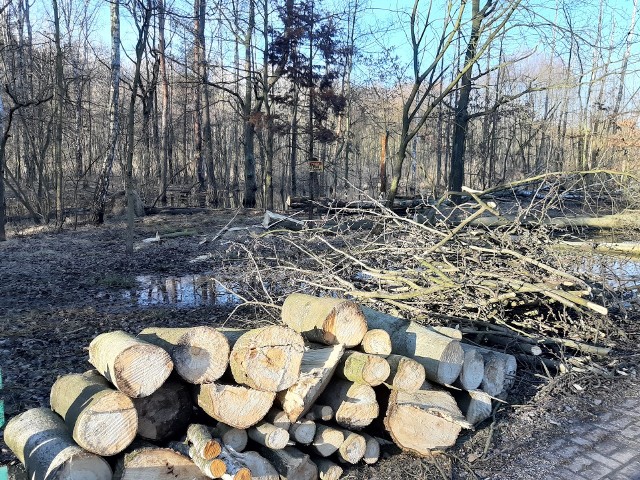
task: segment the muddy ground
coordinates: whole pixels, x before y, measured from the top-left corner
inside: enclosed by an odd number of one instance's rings
[[[254,325],[275,320],[264,313],[251,308],[233,310],[237,299],[219,288],[199,289],[197,275],[222,271],[226,262],[234,260],[225,256],[229,243],[250,232],[244,230],[216,238],[221,229],[233,219],[231,227],[246,227],[260,222],[259,212],[245,212],[234,217],[229,213],[176,216],[157,215],[136,220],[136,251],[131,258],[124,253],[124,222],[112,220],[102,227],[84,226],[55,233],[46,228],[12,229],[8,242],[0,243],[0,364],[4,380],[3,397],[8,418],[31,407],[48,406],[48,391],[58,375],[89,369],[85,348],[93,337],[105,331],[120,329],[133,333],[152,325],[186,326],[200,324]],[[345,478],[360,479],[454,478],[480,478],[503,479],[536,478],[539,457],[558,435],[566,435],[573,424],[594,420],[622,397],[638,395],[637,357],[628,354],[616,364],[625,366],[624,375],[609,375],[587,370],[551,380],[542,372],[522,370],[513,394],[508,402],[474,432],[463,435],[454,449],[434,459],[418,459],[389,450],[377,465],[351,468]],[[190,234],[147,244],[141,242],[144,238],[185,231]],[[15,464],[15,458],[0,441],[0,465]],[[189,260],[212,253],[209,259],[194,263]],[[169,286],[164,277],[177,277]]]

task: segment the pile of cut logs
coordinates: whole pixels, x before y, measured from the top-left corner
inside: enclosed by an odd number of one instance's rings
[[[291,294],[282,305],[282,324],[246,330],[201,326],[190,328],[146,328],[137,337],[118,330],[97,336],[89,345],[89,361],[96,370],[59,377],[51,389],[50,408],[33,408],[11,419],[5,428],[4,441],[25,466],[30,480],[185,479],[337,479],[343,474],[342,465],[377,462],[386,433],[402,450],[422,456],[454,444],[462,428],[469,428],[490,416],[493,398],[503,398],[512,383],[516,367],[514,356],[461,343],[458,330],[425,326],[366,308],[348,300]]]

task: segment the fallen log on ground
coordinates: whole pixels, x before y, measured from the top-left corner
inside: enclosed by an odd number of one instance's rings
[[[276,393],[262,391],[242,386],[219,384],[205,384],[196,387],[196,402],[209,416],[227,425],[240,429],[245,429],[259,422],[267,413],[272,406]]]
[[[195,384],[211,383],[219,379],[224,373],[227,368],[230,350],[228,341],[224,335],[211,327],[200,326],[188,328],[165,328],[153,327],[142,330],[138,336],[140,339],[158,346],[166,350],[171,356],[175,370],[185,381]]]
[[[138,416],[132,400],[123,393],[111,388],[110,384],[97,371],[90,371],[83,374],[72,374],[59,377],[51,388],[50,401],[52,410],[62,417],[71,432],[73,438],[78,445],[88,451],[97,455],[108,456],[114,455],[124,450],[134,440],[138,427]]]
[[[475,226],[496,227],[510,225],[517,223],[524,226],[533,227],[544,225],[549,227],[565,229],[588,228],[607,230],[631,230],[640,228],[640,213],[636,211],[627,211],[621,213],[596,217],[586,216],[577,216],[571,217],[567,216],[555,217],[534,218],[528,217],[521,218],[511,215],[484,217],[477,218],[470,222],[470,225]]]
[[[394,353],[413,358],[424,366],[427,378],[441,384],[450,385],[457,379],[462,369],[464,358],[464,353],[459,342],[436,332],[422,325],[367,308],[363,306],[362,310],[370,328],[382,329],[388,332],[391,338]]]
[[[329,345],[342,344],[347,348],[354,347],[361,342],[367,330],[367,322],[359,306],[354,302],[347,300],[327,297],[319,298],[308,295],[295,293],[288,296],[282,307],[282,319],[285,324],[302,334],[310,341],[322,343]]]
[[[26,411],[11,419],[4,428],[4,440],[6,444],[24,466],[29,480],[55,480],[59,479],[78,480],[112,480],[112,471],[108,463],[99,456],[88,452],[77,445],[73,440],[63,420],[48,408],[35,408]]]
[[[138,435],[143,438],[154,441],[158,441],[177,436],[187,427],[193,411],[193,403],[191,393],[183,383],[170,378],[152,394],[144,398],[133,399],[133,403],[138,414]]]
[[[138,339],[122,331],[114,331],[99,335],[89,344],[89,362],[119,390],[133,398],[148,396],[160,387],[170,375],[173,367],[173,363],[168,353],[160,347]]]
[[[262,225],[265,229],[284,229],[288,230],[297,231],[302,230],[306,224],[304,222],[288,216],[277,214],[268,210],[267,210],[263,218]]]

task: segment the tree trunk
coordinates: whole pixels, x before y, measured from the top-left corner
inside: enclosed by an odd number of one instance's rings
[[[459,342],[438,333],[424,326],[364,307],[363,312],[370,327],[383,329],[390,334],[394,353],[413,358],[424,366],[427,378],[438,383],[449,385],[455,381],[462,369],[464,357],[464,353]]]
[[[133,451],[125,455],[123,459],[119,462],[114,475],[114,480],[205,480],[208,479],[193,462],[189,458],[182,455],[169,448],[142,448]]]
[[[110,97],[109,118],[109,141],[107,151],[105,155],[97,182],[92,205],[92,219],[93,223],[100,224],[104,223],[104,216],[106,200],[108,192],[113,163],[116,156],[120,129],[119,98],[120,68],[120,25],[119,6],[120,0],[115,0],[110,2],[111,16],[111,36],[112,40],[111,59]]]
[[[220,378],[227,369],[230,350],[229,343],[225,335],[211,327],[202,326],[187,328],[171,328],[153,327],[142,330],[138,336],[142,340],[158,346],[170,353],[175,370],[185,381],[195,384],[211,383]]]
[[[240,336],[232,348],[229,360],[230,369],[236,382],[262,391],[278,392],[286,389],[293,385],[298,379],[300,374],[300,368],[304,352],[304,342],[301,335],[289,328],[276,325],[250,330]]]
[[[320,397],[320,402],[329,405],[334,409],[335,415],[335,420],[340,426],[351,429],[360,429],[370,425],[379,413],[379,407],[374,390],[368,385],[351,383],[347,381],[334,379],[325,390]]]
[[[420,389],[426,380],[426,375],[424,367],[418,362],[409,357],[393,354],[387,357],[386,359],[390,367],[390,374],[387,380],[387,384],[391,385],[395,389],[409,391],[415,391]]]
[[[389,365],[385,359],[374,355],[353,351],[347,351],[343,354],[336,372],[337,376],[343,379],[357,383],[369,385],[373,387],[382,384],[388,377],[390,373],[390,369]]]
[[[69,428],[76,443],[87,451],[103,456],[111,456],[123,451],[134,440],[138,427],[138,417],[132,400],[124,394],[111,388],[107,381],[101,375],[94,371],[90,371],[83,374],[72,374],[59,377],[53,385],[51,390],[50,401],[52,410],[61,416]]]
[[[294,293],[288,296],[282,307],[282,318],[283,322],[298,332],[303,333],[308,340],[328,344],[344,344],[347,348],[356,346],[361,342],[367,330],[367,322],[360,308],[356,303],[347,300],[327,297],[319,298],[303,294]]]
[[[121,391],[132,398],[141,398],[152,394],[165,382],[172,370],[173,364],[168,353],[159,347],[140,340],[122,331],[114,331],[99,335],[89,344],[89,361],[95,368]]]
[[[211,417],[230,426],[240,429],[246,429],[262,420],[272,406],[275,396],[275,392],[265,392],[241,386],[217,384],[206,384],[196,387],[196,400],[199,406]]]
[[[318,348],[311,348],[304,353],[301,364],[299,377],[297,382],[286,390],[278,393],[278,400],[291,422],[295,422],[305,414],[314,404],[329,383],[344,351],[343,346],[337,345],[332,347]]]
[[[8,129],[7,114],[5,110],[1,94],[0,96],[0,135],[2,135],[0,138],[0,241],[6,241],[6,210],[5,187],[4,183],[5,161],[6,144],[8,137],[8,133],[4,129]]]
[[[54,160],[56,184],[56,218],[57,228],[61,229],[64,222],[64,210],[63,197],[64,189],[62,155],[62,132],[63,128],[62,124],[64,116],[63,109],[65,94],[63,64],[63,54],[61,45],[60,22],[58,4],[58,0],[53,0],[54,30],[54,41],[56,50],[55,61],[55,88],[54,93],[55,107],[55,130],[54,139],[55,143],[54,150],[55,160]]]
[[[249,0],[249,10],[248,23],[244,38],[245,58],[245,92],[243,105],[244,137],[244,159],[245,189],[243,203],[244,208],[255,208],[257,187],[254,151],[255,129],[255,124],[252,115],[252,89],[253,85],[252,64],[252,54],[251,50],[253,31],[255,27],[255,0]]]
[[[171,119],[169,84],[166,61],[165,23],[166,13],[164,0],[158,0],[158,50],[161,86],[161,129],[160,133],[161,155],[160,173],[161,178],[160,191],[160,200],[162,205],[167,205],[167,198],[166,194],[169,183],[169,157],[170,145],[169,130]]]
[[[108,463],[100,457],[86,451],[74,443],[63,420],[48,408],[35,408],[26,411],[11,419],[6,425],[4,431],[4,441],[9,448],[24,465],[29,479],[36,480],[72,479],[77,480],[112,480],[112,472]]]
[[[362,340],[361,345],[362,350],[366,353],[380,356],[381,357],[386,357],[391,354],[392,350],[391,340],[388,332],[381,329],[370,329],[365,334]]]
[[[142,398],[133,399],[133,403],[138,414],[138,436],[153,441],[159,441],[182,434],[190,419],[193,412],[193,404],[191,393],[184,384],[175,380],[170,379],[149,396]]]

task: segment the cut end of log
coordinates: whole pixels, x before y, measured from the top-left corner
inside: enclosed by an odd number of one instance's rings
[[[438,363],[437,370],[437,381],[446,385],[451,385],[460,375],[464,361],[464,352],[458,341],[450,341],[444,348]]]
[[[245,429],[259,422],[267,413],[272,406],[275,396],[274,392],[261,391],[242,386],[215,384],[205,384],[197,387],[197,393],[196,397],[198,405],[209,415],[215,419],[228,425],[240,429]]]
[[[173,363],[168,353],[154,344],[133,346],[123,351],[118,357],[114,365],[115,374],[118,379],[116,386],[120,391],[133,398],[141,398],[152,394],[168,379],[173,367]]]
[[[481,385],[484,375],[485,365],[483,357],[476,349],[470,348],[464,348],[464,360],[462,369],[457,381],[462,388],[466,390],[475,390]]]
[[[118,468],[120,475],[116,477],[120,480],[203,480],[207,478],[193,462],[188,458],[178,453],[171,449],[159,448],[142,448],[125,455],[122,465]]]
[[[347,348],[357,346],[362,340],[367,331],[367,326],[366,321],[359,305],[350,301],[343,301],[334,307],[330,314],[326,318],[323,324],[322,328],[324,332],[324,339],[327,344],[344,344]]]
[[[177,343],[172,352],[172,356],[174,360],[176,372],[189,383],[198,384],[211,383],[219,379],[227,369],[230,351],[229,342],[223,334],[211,327],[200,326],[191,328]]]
[[[377,355],[385,357],[392,353],[392,345],[390,335],[385,330],[379,329],[371,329],[365,334],[361,343],[362,350],[366,353]]]

